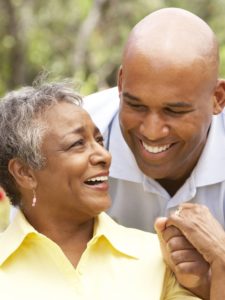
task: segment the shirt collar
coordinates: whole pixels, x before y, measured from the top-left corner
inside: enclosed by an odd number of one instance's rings
[[[225,179],[225,168],[221,167],[225,165],[225,111],[219,115],[213,116],[209,134],[201,156],[191,176],[193,181],[197,187],[213,184],[224,181]],[[153,179],[147,177],[141,172],[131,151],[125,141],[122,135],[117,114],[111,130],[110,138],[113,142],[109,144],[109,150],[112,155],[112,163],[110,171],[110,176],[115,178],[134,182],[143,183],[144,189],[149,190],[149,187],[146,183],[150,181],[152,186],[150,190],[154,192],[157,192],[160,188],[157,183],[153,184]]]
[[[37,235],[38,233],[27,221],[22,212],[18,209],[15,216],[13,220],[6,229],[6,230],[1,233],[0,236],[0,265],[14,252],[17,250],[27,236],[32,234]]]
[[[114,222],[109,216],[104,213],[102,213],[96,217],[94,228],[94,234],[93,238],[89,241],[88,245],[90,246],[97,242],[101,237],[105,237],[112,247],[122,254],[134,258],[138,258],[141,252],[141,248],[140,244],[136,245],[132,240],[132,234],[129,239],[128,229],[127,229]],[[12,222],[5,231],[0,234],[0,266],[6,261],[8,257],[14,253],[28,236],[34,235],[34,237],[41,236],[29,223],[26,219],[22,212],[18,208],[18,210]]]
[[[140,170],[137,164],[133,154],[128,146],[125,141],[122,134],[119,123],[118,113],[113,122],[111,130],[109,134],[110,141],[109,142],[109,151],[112,156],[112,161],[110,169],[110,176],[119,179],[126,180],[134,182],[142,182],[143,178],[143,174]]]
[[[110,217],[105,213],[101,213],[96,219],[94,231],[94,237],[92,241],[89,241],[92,243],[99,239],[99,238],[103,236],[107,239],[111,246],[119,252],[127,256],[137,259],[141,257],[141,253],[143,253],[143,246],[142,242],[138,243],[138,237],[141,239],[140,231],[136,229],[130,229],[120,225],[117,223]],[[134,241],[134,235],[135,237],[135,244]]]
[[[213,116],[211,126],[207,140],[201,156],[194,170],[193,171],[192,175],[194,179],[196,186],[202,186],[214,184],[221,182],[225,180],[225,168],[222,166],[225,166],[225,137],[224,118],[225,116],[223,112],[219,115]]]

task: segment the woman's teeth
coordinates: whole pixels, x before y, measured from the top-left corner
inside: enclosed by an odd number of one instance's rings
[[[87,180],[86,182],[87,184],[91,184],[92,185],[101,183],[108,180],[108,176],[97,176],[99,177],[94,177]]]

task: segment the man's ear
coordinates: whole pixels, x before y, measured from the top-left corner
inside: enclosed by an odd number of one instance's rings
[[[36,179],[34,175],[34,173],[32,169],[22,162],[17,158],[14,158],[10,160],[8,165],[8,169],[10,173],[14,178],[18,186],[27,189],[35,189],[37,185]]]
[[[118,88],[120,94],[122,90],[122,64],[119,69],[117,81],[117,84]]]
[[[217,84],[214,95],[214,104],[213,102],[214,107],[213,112],[215,115],[221,113],[223,109],[225,106],[225,80],[223,79],[219,79],[217,83]]]

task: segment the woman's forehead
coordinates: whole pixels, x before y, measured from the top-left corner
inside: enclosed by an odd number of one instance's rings
[[[62,102],[63,103],[58,103],[48,110],[43,118],[46,123],[48,131],[48,133],[52,132],[60,134],[60,133],[65,132],[75,132],[77,128],[81,128],[85,129],[85,132],[89,130],[94,131],[96,126],[95,125],[92,120],[89,114],[81,107],[70,103]]]

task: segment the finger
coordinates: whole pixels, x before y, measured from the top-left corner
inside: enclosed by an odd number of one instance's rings
[[[160,242],[160,244],[165,243],[162,236],[163,231],[166,229],[166,223],[168,219],[164,217],[159,217],[161,218],[157,218],[155,222],[154,227],[158,236],[158,238]]]
[[[156,219],[154,226],[155,230],[156,230],[157,234],[160,233],[166,229],[166,223],[168,219],[165,217],[160,217]]]
[[[179,276],[181,274],[185,276],[186,274],[186,276],[191,274],[191,276],[195,276],[201,278],[202,276],[206,276],[209,270],[209,264],[208,264],[205,262],[199,262],[195,261],[193,262],[183,262],[178,264],[174,267],[174,271],[176,274],[176,276]]]
[[[209,267],[205,262],[203,265],[195,262],[185,262],[177,265],[176,265],[174,269],[175,275],[179,282],[187,288],[194,288],[200,286],[205,279],[208,283],[209,285],[208,277],[209,271]]]
[[[177,236],[181,236],[183,235],[179,229],[177,227],[173,226],[171,226],[167,227],[162,233],[162,236],[165,241],[167,242],[173,237]]]
[[[181,250],[195,249],[191,243],[183,236],[175,236],[168,240],[167,244],[166,245],[167,249],[171,252]]]
[[[176,265],[181,264],[179,263],[190,262],[200,262],[204,261],[203,257],[195,250],[191,249],[187,249],[183,250],[179,250],[171,252],[170,255],[171,261]]]

